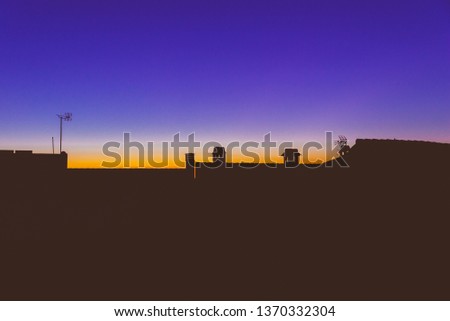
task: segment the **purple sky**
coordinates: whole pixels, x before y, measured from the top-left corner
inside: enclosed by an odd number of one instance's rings
[[[121,138],[123,132],[131,132],[134,139],[144,141],[166,139],[179,131],[183,137],[194,131],[201,140],[214,140],[225,143],[231,140],[261,139],[270,130],[275,139],[299,142],[323,138],[326,130],[345,135],[353,141],[357,138],[389,138],[430,140],[450,142],[450,4],[449,0],[405,1],[342,1],[338,0],[248,1],[34,1],[6,0],[0,2],[0,149],[30,149],[50,153],[52,136],[58,137],[58,113],[69,111],[74,114],[74,121],[65,127],[65,148],[75,158],[100,153],[103,142]]]

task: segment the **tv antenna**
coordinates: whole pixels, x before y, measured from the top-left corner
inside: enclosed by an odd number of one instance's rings
[[[335,141],[335,143],[338,147],[339,145],[339,153],[341,156],[346,154],[350,151],[350,147],[348,145],[348,141],[346,137],[342,135],[338,135],[339,139]]]
[[[71,121],[72,119],[72,113],[65,113],[63,114],[57,114],[57,116],[60,120],[60,154],[62,151],[62,125],[63,121]]]
[[[338,135],[339,139],[335,141],[335,144],[339,146],[341,148],[342,148],[347,145],[348,141],[346,137],[342,135]]]

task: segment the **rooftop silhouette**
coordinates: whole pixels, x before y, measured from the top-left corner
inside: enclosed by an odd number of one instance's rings
[[[67,155],[43,155],[17,151],[0,151],[2,198],[0,206],[0,241],[4,249],[2,253],[0,299],[7,300],[450,300],[447,255],[449,242],[448,191],[450,144],[411,141],[358,139],[342,158],[350,164],[349,168],[319,166],[309,169],[303,164],[294,168],[262,166],[210,169],[195,161],[195,154],[186,154],[188,170],[133,170],[61,169],[67,162]],[[296,159],[296,150],[286,152],[288,162]],[[226,155],[217,149],[215,161],[222,161]],[[29,169],[23,176],[18,164]],[[194,180],[191,169],[197,171]]]
[[[4,170],[16,172],[21,171],[50,171],[67,169],[68,157],[67,153],[63,152],[59,154],[47,154],[39,153],[37,154],[30,150],[0,150],[0,167]]]

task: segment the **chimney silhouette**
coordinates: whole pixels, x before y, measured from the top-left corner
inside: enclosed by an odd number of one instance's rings
[[[284,164],[286,168],[290,168],[297,167],[299,164],[299,160],[300,154],[298,151],[298,149],[292,148],[286,148],[284,152],[281,156],[285,157],[284,158]]]
[[[186,153],[185,155],[186,169],[194,168],[195,166],[195,154],[193,153]]]
[[[223,147],[214,147],[213,154],[212,152],[213,158],[213,163],[219,166],[225,165],[226,161],[226,155],[225,148]]]

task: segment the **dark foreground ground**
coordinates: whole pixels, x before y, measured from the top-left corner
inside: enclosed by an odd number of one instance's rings
[[[182,170],[68,170],[58,174],[40,173],[18,175],[7,171],[2,171],[0,218],[1,255],[0,266],[0,299],[5,300],[450,300],[450,264],[449,169],[440,162],[427,164],[412,164],[408,166],[367,164],[346,169],[312,169],[276,170],[272,169],[199,171],[197,179],[193,180],[191,172]]]

